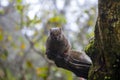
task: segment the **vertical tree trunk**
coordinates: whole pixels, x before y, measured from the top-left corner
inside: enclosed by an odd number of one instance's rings
[[[98,16],[95,28],[95,38],[93,46],[92,44],[90,48],[89,46],[88,51],[90,51],[90,49],[94,49],[95,50],[91,52],[92,55],[91,56],[94,64],[91,70],[90,76],[90,80],[119,80],[120,78],[120,0],[98,0]],[[89,52],[87,52],[88,53],[89,55]],[[94,54],[94,58],[93,56]]]

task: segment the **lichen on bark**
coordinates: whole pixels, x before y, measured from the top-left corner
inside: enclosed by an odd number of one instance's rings
[[[95,31],[95,37],[94,41],[87,46],[85,52],[90,56],[93,61],[93,66],[91,67],[90,76],[89,80],[119,80],[120,78],[120,46],[120,0],[98,0],[98,17],[96,22]]]

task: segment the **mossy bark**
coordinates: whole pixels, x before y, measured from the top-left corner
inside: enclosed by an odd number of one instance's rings
[[[90,72],[90,80],[119,80],[120,78],[120,0],[98,0],[98,17],[96,22],[95,31],[95,38],[88,46],[86,50],[86,53],[91,57],[93,61],[93,65]]]

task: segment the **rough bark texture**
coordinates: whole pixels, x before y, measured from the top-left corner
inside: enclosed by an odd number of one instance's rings
[[[90,77],[90,80],[119,80],[120,78],[120,0],[99,0],[98,3],[98,16],[95,28],[95,38],[88,46],[86,50],[86,53],[91,56],[92,59],[94,64],[93,65],[91,69],[89,77]]]

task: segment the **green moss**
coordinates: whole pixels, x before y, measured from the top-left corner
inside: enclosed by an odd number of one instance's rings
[[[87,46],[86,45],[85,50],[86,54],[90,56],[91,58],[95,51],[94,43],[94,39],[92,40],[91,40]]]
[[[89,72],[89,77],[88,75],[89,79],[89,80],[93,80],[94,77],[94,80],[97,80],[97,76],[99,75],[97,75],[93,77],[94,71],[95,70],[99,68],[99,65],[97,65],[95,66],[96,61],[98,54],[98,50],[95,46],[95,42],[93,38],[85,48],[85,51],[88,56],[92,59],[93,65],[92,64],[91,68]],[[102,79],[101,78],[101,80],[102,80]]]

